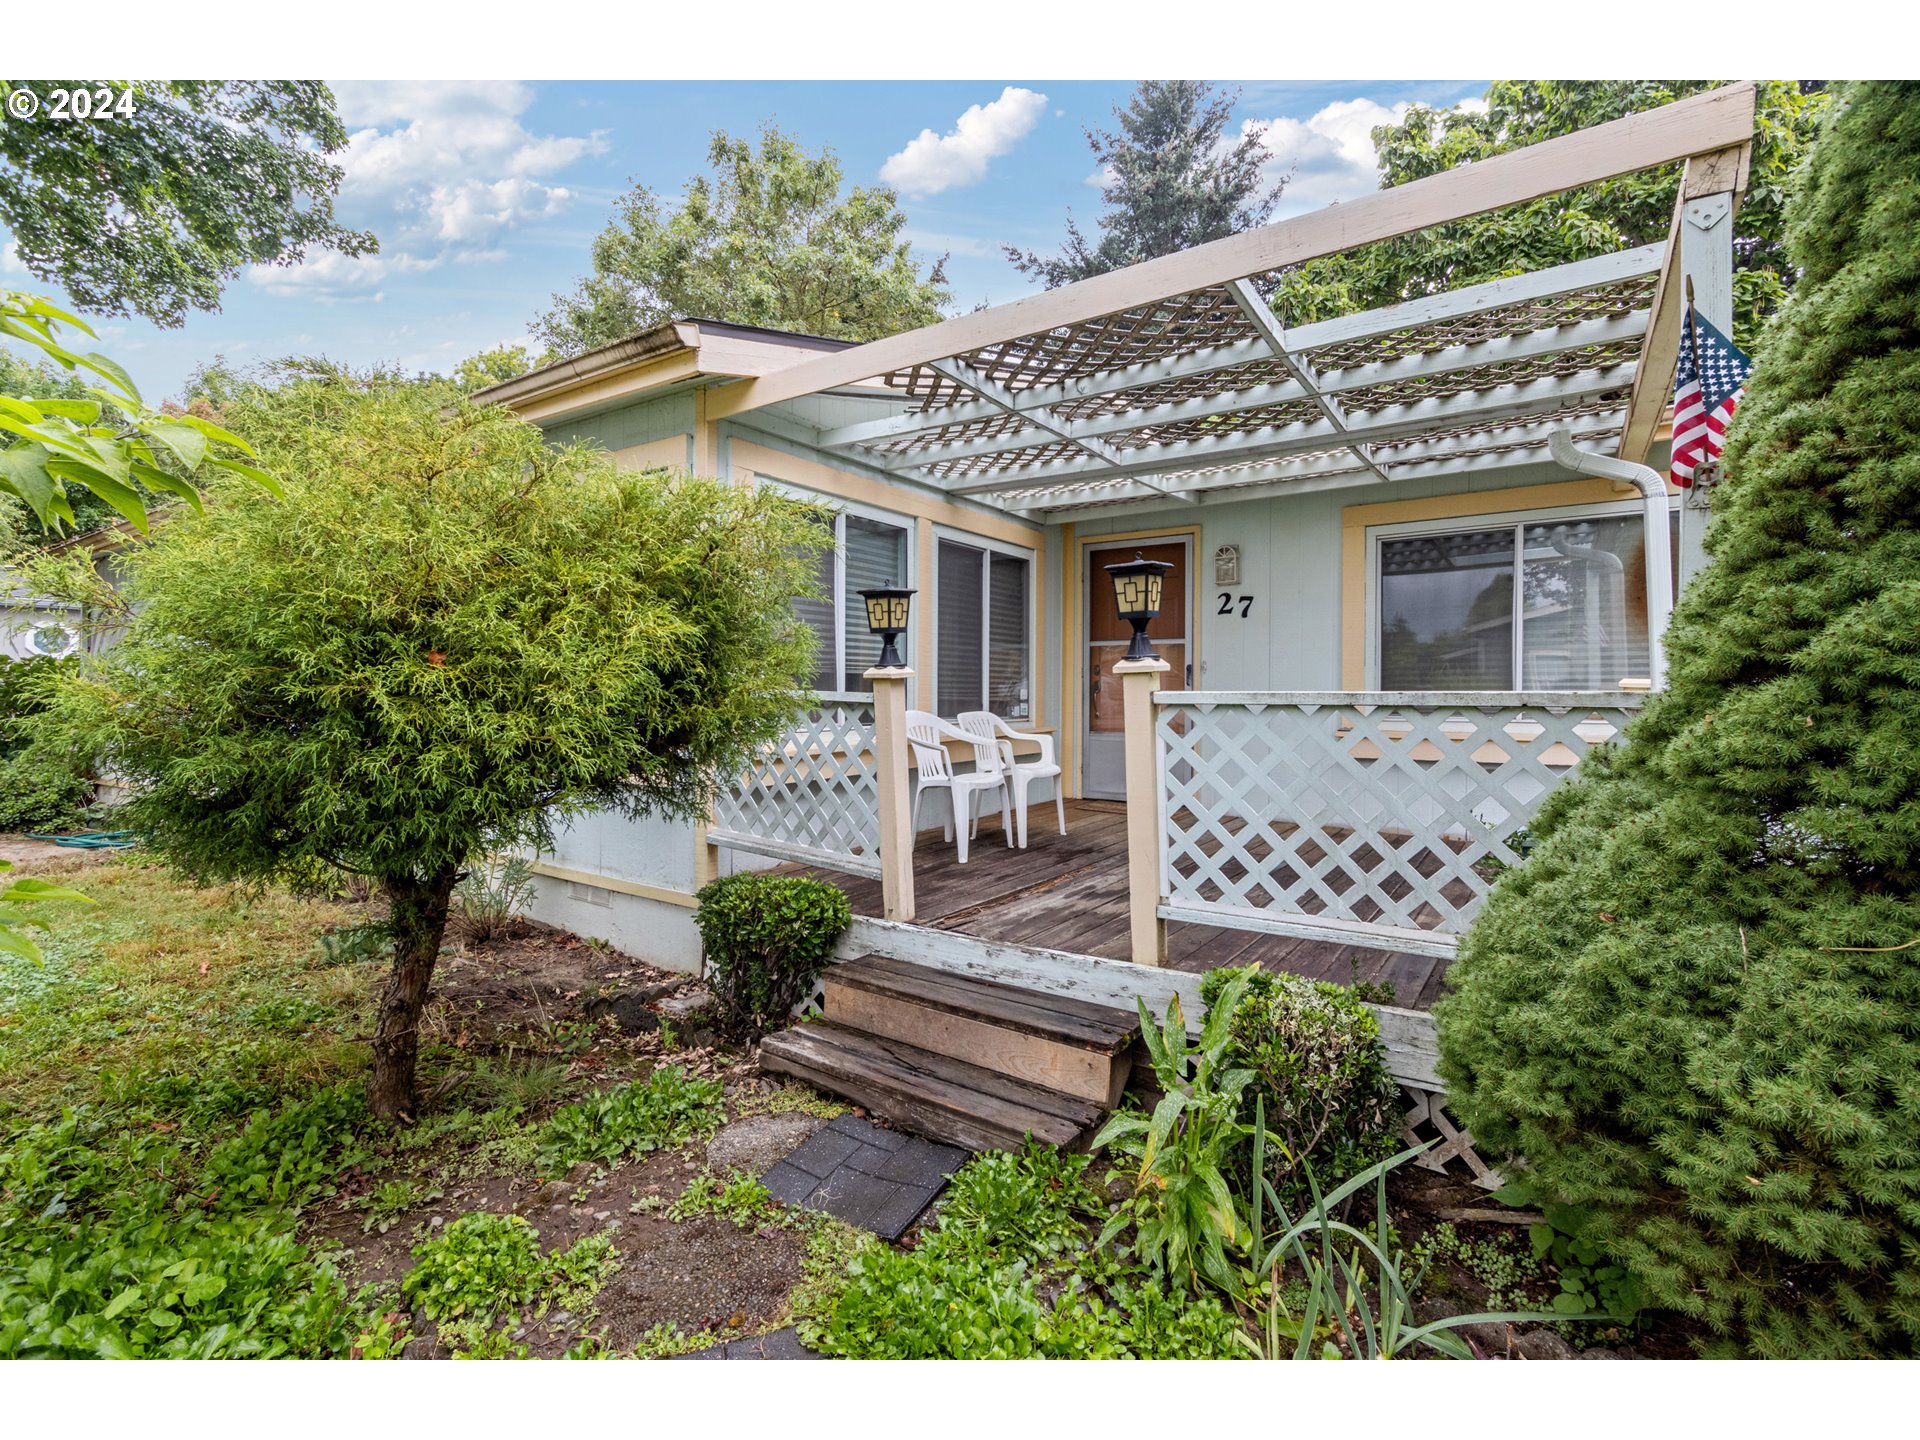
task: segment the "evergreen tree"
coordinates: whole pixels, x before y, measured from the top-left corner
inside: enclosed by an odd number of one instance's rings
[[[1070,217],[1061,254],[1048,257],[1006,245],[1005,254],[1023,273],[1041,278],[1049,289],[1178,251],[1261,225],[1269,218],[1286,182],[1264,186],[1261,169],[1271,157],[1258,135],[1246,135],[1230,145],[1224,136],[1239,91],[1219,92],[1203,81],[1143,81],[1124,110],[1115,109],[1119,131],[1086,131],[1088,142],[1108,179],[1101,193],[1108,209],[1099,219],[1100,239],[1093,244]]]
[[[1592,1237],[1638,1273],[1660,1303],[1702,1318],[1731,1345],[1769,1356],[1913,1354],[1920,1350],[1920,737],[1920,245],[1920,85],[1863,83],[1839,97],[1788,212],[1787,251],[1801,273],[1792,299],[1768,329],[1729,443],[1707,569],[1689,585],[1673,621],[1670,689],[1652,700],[1617,751],[1597,755],[1541,809],[1532,858],[1502,879],[1450,973],[1457,992],[1438,1006],[1443,1071],[1459,1113],[1485,1145],[1524,1155],[1541,1187],[1587,1213]]]

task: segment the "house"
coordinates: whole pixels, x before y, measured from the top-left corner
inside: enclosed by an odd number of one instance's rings
[[[1477,1165],[1442,1113],[1427,1006],[1492,876],[1523,858],[1525,820],[1591,744],[1612,736],[1662,675],[1662,635],[1678,583],[1699,566],[1709,510],[1665,484],[1665,429],[1685,294],[1723,330],[1731,323],[1732,220],[1747,170],[1755,94],[1741,84],[1079,283],[861,346],[685,319],[484,391],[561,439],[595,439],[631,466],[671,466],[818,498],[834,509],[835,548],[804,618],[820,634],[820,670],[790,734],[722,788],[711,825],[696,827],[589,817],[560,835],[535,913],[667,964],[698,964],[691,895],[705,878],[740,864],[799,863],[845,877],[859,916],[844,946],[1083,1001],[1196,999],[1198,971],[1231,960],[1395,987],[1382,1027],[1417,1114]],[[1642,170],[1675,166],[1683,177],[1668,241],[1313,324],[1285,327],[1263,301],[1263,280],[1286,266]],[[888,714],[902,703],[946,715],[984,707],[1054,741],[1071,810],[1065,838],[1040,822],[1026,851],[984,833],[964,871],[937,836],[903,834],[905,749]],[[1172,565],[1151,634],[1162,664],[1132,667],[1106,566],[1140,556]],[[903,676],[869,671],[878,655],[856,592],[882,582],[916,589]]]

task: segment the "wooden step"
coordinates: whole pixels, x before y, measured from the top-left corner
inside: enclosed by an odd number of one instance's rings
[[[1132,1045],[1140,1029],[1137,1015],[1075,999],[1053,996],[873,954],[830,967],[824,974],[825,1017],[849,1028],[892,1039],[1109,1108],[1117,1103],[1129,1077]]]
[[[761,1069],[790,1075],[861,1104],[872,1113],[929,1138],[973,1149],[1018,1149],[1028,1135],[1057,1148],[1076,1149],[1085,1144],[1102,1117],[1102,1106],[1032,1085],[982,1067],[828,1021],[814,1021],[767,1037],[758,1048]]]

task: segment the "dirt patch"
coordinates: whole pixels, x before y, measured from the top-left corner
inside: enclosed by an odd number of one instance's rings
[[[630,1349],[656,1325],[668,1324],[688,1333],[704,1331],[726,1334],[757,1333],[784,1319],[790,1296],[800,1280],[807,1242],[799,1232],[773,1226],[746,1231],[717,1216],[674,1222],[641,1219],[624,1229],[616,1243],[627,1263],[601,1290],[597,1305],[608,1344],[616,1349]]]
[[[0,860],[11,861],[20,873],[41,877],[91,868],[127,852],[114,850],[84,850],[60,846],[48,841],[36,840],[17,834],[0,834]]]

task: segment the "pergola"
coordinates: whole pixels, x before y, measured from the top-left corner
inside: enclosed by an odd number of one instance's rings
[[[1090,506],[1194,504],[1454,474],[1542,461],[1555,431],[1592,452],[1643,460],[1666,403],[1680,336],[1683,275],[1702,279],[1708,317],[1730,296],[1732,207],[1746,182],[1755,89],[1743,83],[1056,290],[804,362],[711,392],[706,413],[715,420],[812,394],[856,388],[906,399],[902,413],[821,431],[819,444],[863,465],[1037,519]],[[1265,300],[1280,272],[1310,260],[1676,161],[1686,166],[1668,241],[1293,328],[1282,324]]]

